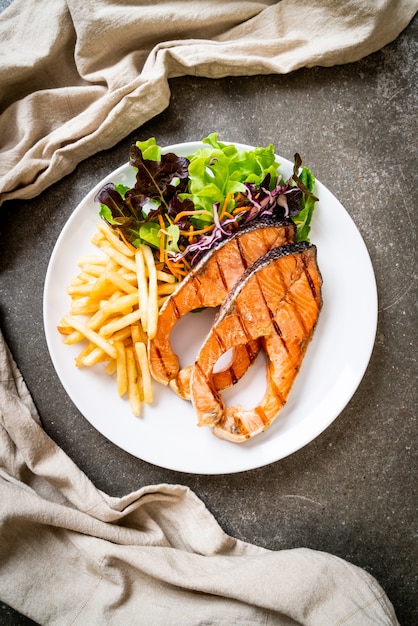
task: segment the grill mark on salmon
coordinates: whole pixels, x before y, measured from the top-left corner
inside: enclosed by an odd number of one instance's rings
[[[242,249],[241,243],[239,239],[237,239],[237,243],[238,251],[240,255],[241,260],[245,270],[246,269],[248,268],[248,263],[244,253]]]
[[[262,220],[253,222],[238,231],[207,254],[185,278],[167,300],[161,309],[159,316],[156,337],[149,342],[149,354],[150,366],[153,377],[162,384],[169,384],[176,393],[185,399],[189,399],[189,383],[191,370],[186,366],[181,371],[178,357],[173,351],[170,341],[170,333],[179,319],[194,309],[221,306],[236,283],[249,266],[272,248],[294,241],[296,232],[295,224],[289,221],[279,221],[266,218]],[[257,338],[248,345],[236,346],[233,351],[231,364],[213,375],[218,389],[224,389],[240,379],[254,360],[261,347]]]
[[[311,277],[305,263],[303,260],[304,266],[304,270],[309,284],[312,292],[312,294],[315,298],[316,296],[316,290],[314,282]]]
[[[242,442],[265,430],[274,420],[286,402],[315,328],[322,304],[321,295],[322,278],[316,261],[316,247],[306,242],[279,247],[270,251],[248,268],[229,295],[220,310],[214,325],[200,351],[192,371],[191,384],[191,398],[196,411],[199,425],[213,427],[214,435],[235,442]],[[267,358],[266,371],[267,385],[264,397],[254,409],[244,411],[241,406],[226,407],[214,383],[213,367],[220,355],[218,337],[222,338],[222,350],[244,344],[250,340],[259,339]],[[280,274],[284,280],[278,280]]]
[[[238,379],[235,374],[234,367],[232,364],[229,369],[229,371],[231,379],[232,385],[235,385],[238,381]]]
[[[285,341],[283,337],[282,332],[276,320],[275,321],[273,310],[272,312],[270,308],[268,308],[271,319],[272,324],[275,332],[281,340],[284,348],[288,353],[288,349]],[[285,286],[285,282],[280,268],[277,264],[277,276],[280,280],[283,287]],[[265,298],[264,293],[263,296]],[[266,305],[268,307],[267,302]]]
[[[225,350],[224,345],[220,336],[216,333],[215,334],[216,341],[217,341],[221,352],[225,352]]]
[[[172,304],[174,316],[178,319],[180,319],[180,315],[181,316],[178,308],[176,304],[175,297],[174,299],[173,297],[171,305]]]
[[[218,258],[216,258],[216,263],[219,275],[223,285],[226,291],[228,290],[228,284],[226,280],[225,276],[222,270],[222,268],[219,262]]]
[[[215,373],[214,378],[217,389],[223,390],[236,384],[243,375],[242,368],[238,370],[238,374],[236,374],[234,362],[228,367]],[[246,355],[246,362],[248,362],[249,366],[253,364],[256,359],[259,352],[260,346],[259,342],[251,341],[240,347],[240,352],[236,352],[236,360],[238,360],[245,347]],[[190,376],[191,374],[191,365],[190,367]],[[189,379],[189,385],[190,383],[190,377]]]

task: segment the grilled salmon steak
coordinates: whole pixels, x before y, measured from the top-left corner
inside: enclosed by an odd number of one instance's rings
[[[273,249],[255,262],[242,276],[220,309],[217,318],[202,347],[195,362],[191,379],[191,399],[196,411],[199,425],[214,426],[214,435],[235,442],[245,441],[263,431],[270,425],[285,404],[302,362],[308,344],[313,334],[322,304],[321,294],[322,280],[317,264],[316,246],[303,242]],[[240,405],[226,407],[214,381],[213,370],[214,366],[223,353],[236,346],[242,346],[259,339],[267,359],[267,380],[266,391],[260,403],[253,409],[244,411]]]
[[[180,367],[178,356],[174,353],[170,340],[170,335],[176,323],[185,315],[195,309],[220,306],[226,299],[230,291],[248,267],[272,248],[294,241],[295,235],[295,225],[290,221],[282,221],[266,218],[250,223],[209,251],[184,279],[163,305],[160,311],[156,335],[149,343],[149,359],[151,371],[154,378],[161,383],[170,386],[177,394],[186,399],[190,399],[190,384],[191,366]],[[213,375],[217,389],[222,390],[233,384],[241,378],[256,357],[260,348],[259,338],[234,347],[230,363],[222,370]]]

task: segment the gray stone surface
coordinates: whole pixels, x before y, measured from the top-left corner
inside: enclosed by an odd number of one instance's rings
[[[33,200],[5,203],[0,212],[1,238],[1,277],[0,325],[38,407],[45,429],[102,491],[118,496],[147,484],[164,482],[188,484],[202,499],[228,534],[274,550],[303,546],[330,552],[366,569],[377,578],[392,601],[402,626],[417,624],[417,451],[416,285],[417,127],[417,18],[396,41],[360,62],[340,67],[304,69],[287,76],[262,76],[214,80],[186,77],[170,81],[172,96],[169,108],[107,152],[88,158],[70,175]],[[319,179],[338,197],[354,220],[367,245],[376,274],[379,297],[378,331],[370,364],[355,395],[336,420],[322,435],[294,455],[263,468],[234,475],[200,476],[164,470],[133,457],[106,440],[78,412],[62,388],[51,363],[43,332],[42,301],[45,274],[54,243],[73,209],[95,183],[126,160],[131,141],[154,136],[162,146],[197,139],[217,130],[221,139],[259,145],[274,143],[277,152],[290,160],[297,150]],[[33,623],[0,603],[0,624]]]

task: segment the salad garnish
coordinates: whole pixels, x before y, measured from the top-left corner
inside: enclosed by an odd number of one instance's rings
[[[204,147],[185,157],[171,153],[163,154],[154,137],[142,142],[138,141],[130,147],[129,163],[136,171],[136,181],[132,188],[109,182],[100,189],[95,198],[100,205],[100,215],[119,235],[125,242],[136,248],[144,243],[152,247],[156,260],[179,280],[185,276],[206,251],[250,221],[263,216],[292,219],[297,224],[297,241],[308,241],[312,216],[317,198],[313,193],[315,178],[310,170],[303,166],[300,155],[295,153],[293,173],[286,181],[280,173],[273,145],[240,151],[235,145],[220,143],[217,133],[212,133],[202,140]]]

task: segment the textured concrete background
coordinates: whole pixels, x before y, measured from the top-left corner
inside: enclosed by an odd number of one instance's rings
[[[0,325],[38,407],[46,430],[101,490],[119,496],[144,485],[163,482],[188,484],[202,499],[228,534],[274,550],[303,546],[330,552],[366,569],[377,578],[392,601],[402,626],[417,625],[417,442],[416,294],[417,118],[417,18],[396,41],[362,61],[342,67],[303,69],[290,75],[212,80],[188,77],[171,80],[172,99],[168,109],[107,152],[95,155],[79,165],[77,170],[33,200],[6,203],[0,212],[2,242]],[[209,476],[189,475],[161,469],[133,457],[113,445],[91,427],[64,392],[52,366],[45,341],[42,316],[43,285],[49,258],[56,240],[69,215],[90,188],[127,159],[130,142],[154,136],[161,145],[197,140],[216,129],[221,139],[259,145],[274,143],[277,152],[290,160],[297,150],[321,181],[339,198],[357,225],[368,247],[376,274],[379,297],[379,318],[375,348],[364,379],[348,406],[322,435],[294,455],[261,469],[233,475]],[[30,624],[34,623],[0,603],[0,624]],[[11,2],[0,0],[0,10]]]

